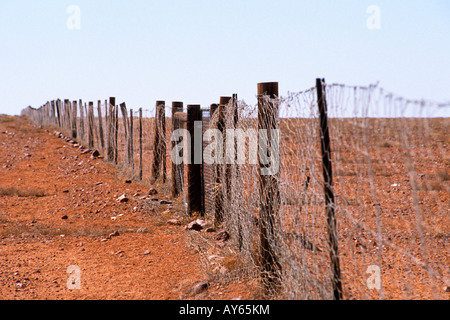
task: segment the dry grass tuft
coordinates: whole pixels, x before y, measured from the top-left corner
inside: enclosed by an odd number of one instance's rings
[[[0,197],[3,196],[15,197],[13,196],[21,197],[44,197],[48,195],[43,191],[35,188],[20,188],[13,186],[9,186],[11,187],[0,187]]]

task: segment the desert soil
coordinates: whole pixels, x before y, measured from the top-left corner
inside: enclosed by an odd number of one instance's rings
[[[127,183],[116,167],[99,158],[94,159],[55,135],[53,131],[35,127],[24,118],[2,116],[0,120],[0,253],[0,299],[40,299],[138,299],[244,299],[253,298],[254,291],[250,282],[237,278],[225,281],[223,277],[213,277],[202,261],[200,252],[190,243],[190,237],[184,227],[189,221],[183,212],[180,200],[170,198],[167,192],[161,191],[156,195],[148,196],[149,184],[137,182]],[[199,294],[193,289],[200,281],[208,281],[210,286]],[[130,199],[125,204],[116,201],[123,193]],[[226,247],[226,243],[217,243],[218,249]],[[171,219],[178,219],[178,224],[167,223]],[[160,204],[163,199],[167,200],[173,204]],[[78,276],[79,282],[73,280]]]

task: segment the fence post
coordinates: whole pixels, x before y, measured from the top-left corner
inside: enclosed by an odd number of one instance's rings
[[[189,153],[190,160],[189,158],[187,177],[188,181],[188,190],[187,194],[188,202],[188,213],[191,217],[196,213],[200,213],[202,217],[204,214],[202,188],[202,157],[203,151],[202,144],[202,132],[201,128],[202,122],[202,113],[200,105],[187,105],[187,129],[190,134],[190,143],[191,149]]]
[[[139,153],[139,178],[142,182],[143,176],[143,115],[142,108],[139,108]]]
[[[155,132],[153,156],[152,177],[153,182],[157,180],[160,177],[161,163],[163,168],[163,183],[166,179],[166,162],[166,155],[165,132],[165,101],[156,101],[155,122]]]
[[[98,114],[99,130],[99,135],[100,143],[102,150],[103,155],[105,146],[104,139],[103,124],[101,106],[101,100],[98,100],[98,106],[97,110]]]
[[[91,101],[89,102],[88,113],[88,147],[89,149],[93,149],[94,147],[94,122],[93,124],[94,119],[93,106],[93,102]]]
[[[214,209],[214,225],[216,228],[222,223],[223,219],[223,210],[222,206],[223,206],[222,196],[221,177],[221,173],[220,169],[222,165],[215,162],[212,169],[213,171],[213,185]],[[220,113],[217,113],[219,109],[219,104],[210,104],[210,119],[216,119],[216,112],[217,114],[217,121],[210,126],[218,130],[223,134],[223,119]]]
[[[84,109],[81,98],[79,101],[80,117],[80,138],[82,142],[84,141],[85,137],[85,125],[84,120],[85,122],[84,113]]]
[[[75,139],[77,138],[77,115],[78,109],[77,102],[75,99],[72,103],[72,138]]]
[[[274,165],[274,163],[268,164],[266,159],[272,154],[278,151],[279,146],[272,144],[273,129],[279,129],[279,117],[278,113],[279,107],[278,102],[274,101],[278,96],[278,82],[271,83],[260,83],[257,85],[258,99],[258,125],[259,185],[260,205],[259,218],[261,273],[263,281],[267,292],[271,292],[279,287],[281,280],[281,266],[277,252],[276,231],[279,227],[279,208],[280,204],[279,183],[279,172],[270,174],[266,172],[269,167]],[[265,136],[267,140],[262,139],[262,132],[268,132]]]
[[[117,166],[118,162],[118,150],[119,152],[118,137],[119,126],[118,115],[118,110],[119,110],[118,106],[115,106],[114,125],[114,131],[115,134],[114,139],[114,161]]]
[[[126,163],[129,164],[130,162],[129,153],[128,148],[129,150],[129,127],[126,103],[124,102],[120,104],[120,108],[122,113],[123,124],[124,128],[124,137],[126,152]]]
[[[224,174],[224,163],[220,164],[215,163],[214,168],[215,181],[214,186],[214,224],[216,228],[223,222],[224,208],[224,189],[229,190],[226,189],[228,180]],[[217,121],[215,127],[219,130],[222,135],[223,139],[223,150],[225,150],[226,143],[225,128],[224,109],[231,99],[231,97],[220,97],[219,101],[219,105],[213,104],[210,107],[211,118],[217,111]],[[226,157],[223,157],[223,162],[225,162]],[[225,188],[223,184],[226,184]]]
[[[128,152],[129,164],[131,167],[133,171],[133,175],[134,173],[134,167],[135,169],[134,160],[134,135],[133,130],[134,132],[134,125],[133,121],[134,121],[133,113],[133,109],[130,109],[129,122],[129,137]]]
[[[51,102],[51,112],[52,120],[53,124],[57,125],[56,111],[55,102],[53,99]]]
[[[108,99],[105,99],[105,105],[104,114],[105,122],[104,120],[105,127],[105,131],[104,135],[105,141],[105,148],[106,150],[105,154],[106,154],[108,147],[107,149],[108,141],[109,129],[108,122],[109,124],[108,116],[109,106]]]
[[[228,155],[226,154],[227,146],[227,138],[226,129],[232,129],[227,127],[225,120],[225,116],[226,110],[232,100],[232,97],[220,97],[219,112],[219,116],[222,123],[222,128],[220,129],[222,133],[223,137],[223,144],[224,148],[223,149],[225,152],[223,160],[224,162],[222,172],[224,172],[223,181],[225,188],[222,188],[222,197],[225,197],[224,191],[226,192],[227,202],[230,200],[231,192],[230,193],[231,187],[231,181],[230,177],[231,169],[231,165],[227,162],[229,162]]]
[[[233,107],[234,127],[235,131],[237,129],[238,121],[239,121],[238,102],[238,97],[237,93],[232,95]],[[242,250],[243,244],[242,224],[240,215],[238,213],[237,215],[237,222],[238,236],[237,234],[238,240],[238,244],[239,250]],[[235,177],[236,181],[239,181],[239,167],[237,164],[238,153],[237,139],[235,136],[234,145],[234,149],[235,155],[234,153],[235,169]]]
[[[72,125],[70,119],[71,114],[70,109],[70,104],[68,99],[64,99],[64,105],[63,103],[64,111],[64,128],[67,132],[68,135],[71,134],[71,129]]]
[[[183,182],[182,184],[184,173],[184,163],[178,164],[174,163],[172,159],[172,197],[177,197],[182,192],[183,188]],[[172,102],[172,132],[182,128],[182,125],[180,119],[176,118],[175,114],[178,112],[183,112],[183,102]],[[171,142],[172,149],[173,151],[176,145],[175,140]]]
[[[62,128],[61,113],[61,101],[62,100],[58,99],[56,101],[56,110],[57,112],[58,126],[60,130]]]
[[[332,165],[331,156],[330,138],[329,134],[326,99],[324,83],[325,83],[324,79],[316,79],[316,84],[319,113],[320,133],[322,162],[324,181],[324,188],[326,208],[328,233],[330,249],[330,254],[333,276],[332,282],[334,299],[337,300],[342,300],[342,287],[338,249],[337,231],[335,213],[335,203],[333,187]]]
[[[114,161],[114,126],[115,122],[114,120],[115,102],[115,98],[110,96],[109,101],[109,111],[107,115],[107,124],[108,128],[107,130],[108,134],[107,141],[107,158],[110,162]]]

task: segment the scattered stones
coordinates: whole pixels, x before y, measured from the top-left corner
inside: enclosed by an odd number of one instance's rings
[[[191,222],[187,225],[185,227],[186,230],[192,230],[199,231],[203,229],[206,224],[207,223],[203,220],[199,219],[196,220]]]
[[[92,150],[91,157],[92,158],[96,158],[100,156],[100,154],[98,150],[94,150],[93,152]]]
[[[197,218],[196,222],[203,227],[207,226],[206,225],[206,222],[204,220],[198,219]]]
[[[95,151],[91,153],[91,160],[94,160],[100,158],[100,155],[96,149]]]
[[[209,282],[205,281],[204,281],[197,283],[193,288],[193,293],[195,294],[199,294],[205,291],[210,286]]]
[[[204,230],[204,231],[208,233],[215,232],[216,231],[215,228],[211,227],[209,227]]]
[[[172,201],[165,200],[161,200],[160,203],[160,204],[164,204],[168,205],[172,204]]]
[[[132,180],[125,180],[126,185],[127,184],[131,184],[132,182]]]
[[[171,219],[167,221],[168,224],[173,225],[180,225],[180,224],[179,220],[175,219]]]
[[[120,203],[125,203],[129,201],[129,198],[127,198],[126,194],[124,194],[122,195],[115,200]]]
[[[67,215],[63,215],[62,218],[63,220],[67,220],[68,218],[68,216]]]
[[[443,290],[445,291],[443,292],[448,292],[446,293],[450,292],[450,286],[444,286]]]
[[[111,239],[113,237],[119,236],[120,235],[118,231],[115,231],[110,234],[109,235],[107,238],[107,239]]]
[[[148,195],[154,195],[158,194],[158,191],[156,189],[152,188],[148,191]]]
[[[145,250],[147,251],[144,251],[143,255],[147,255],[151,254],[151,251],[149,250]]]
[[[230,237],[230,236],[227,231],[223,230],[219,232],[216,235],[215,239],[218,241],[227,241]]]

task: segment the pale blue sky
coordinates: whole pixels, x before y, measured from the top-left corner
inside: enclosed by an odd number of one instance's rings
[[[424,98],[441,102],[450,101],[450,2],[446,0],[334,0],[178,0],[57,0],[0,0],[0,113],[19,114],[21,109],[29,105],[38,107],[48,100],[59,98],[64,99],[103,100],[114,95],[118,102],[125,101],[130,108],[151,108],[157,99],[205,106],[218,101],[220,96],[236,93],[250,104],[255,102],[256,86],[258,82],[279,81],[280,93],[300,91],[314,86],[316,77],[324,77],[329,82],[337,82],[352,85],[366,85],[380,81],[381,86],[388,90],[412,99]],[[370,30],[365,26],[369,15],[366,11],[370,5],[377,5],[381,10],[381,30]],[[80,6],[81,14],[81,30],[69,30],[65,24],[70,15],[66,11],[70,5]]]

